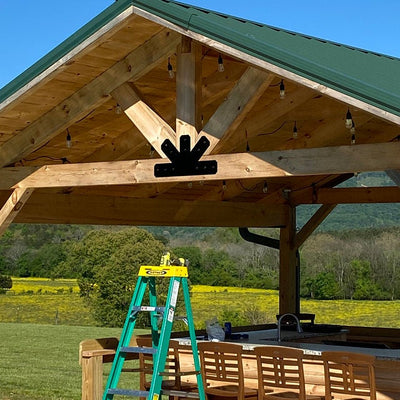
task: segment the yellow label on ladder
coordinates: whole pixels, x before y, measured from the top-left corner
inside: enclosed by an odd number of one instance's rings
[[[153,277],[188,277],[187,267],[183,266],[141,266],[139,271],[138,276]]]

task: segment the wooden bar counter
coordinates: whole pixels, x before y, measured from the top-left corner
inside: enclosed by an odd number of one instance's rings
[[[275,323],[256,327],[234,328],[233,337],[226,340],[242,344],[244,351],[244,368],[247,385],[257,388],[257,373],[256,362],[253,350],[256,346],[265,345],[279,345],[299,348],[303,350],[307,393],[324,395],[324,377],[321,353],[328,350],[371,354],[376,357],[377,400],[400,400],[400,329],[357,327],[340,327],[331,331],[319,328],[320,332],[308,332],[298,333],[294,331],[282,331],[281,342],[277,341],[278,334]],[[103,363],[112,361],[118,341],[115,337],[103,339],[93,339],[82,342],[80,346],[80,362],[82,366],[82,400],[101,400],[103,385]],[[181,360],[181,366],[183,370],[193,370],[193,360],[190,352],[189,339],[182,337],[185,333],[180,332],[172,334],[182,347]],[[204,340],[204,332],[199,332],[198,340]],[[193,377],[187,376],[181,379],[194,382]],[[317,330],[321,325],[316,325]]]
[[[392,330],[378,329],[380,342],[374,342],[374,335],[369,331],[376,328],[354,328],[354,332],[352,327],[346,327],[336,332],[322,332],[315,334],[305,332],[299,333],[292,331],[283,331],[281,343],[277,341],[278,334],[277,329],[269,329],[265,330],[234,332],[235,339],[225,339],[230,342],[242,344],[245,352],[244,359],[244,370],[248,386],[257,387],[257,373],[256,362],[253,350],[256,346],[267,345],[277,345],[300,348],[304,351],[304,363],[307,393],[324,395],[324,374],[321,353],[325,351],[344,351],[374,355],[376,359],[376,366],[377,400],[400,400],[400,341],[399,330]],[[388,341],[395,344],[399,344],[398,348],[373,348],[368,346],[384,347],[382,341]],[[193,368],[189,357],[183,356],[182,364],[189,369]],[[354,347],[353,336],[356,331],[359,345]],[[189,344],[188,339],[180,339],[180,344],[184,346]],[[389,335],[385,335],[389,331],[394,331]],[[334,345],[324,343],[336,343]],[[364,337],[364,341],[359,340]]]

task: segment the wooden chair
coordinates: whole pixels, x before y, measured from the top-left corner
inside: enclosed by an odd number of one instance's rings
[[[166,379],[163,379],[162,386],[163,390],[168,391],[173,391],[194,392],[198,391],[197,384],[185,382],[182,382],[181,378],[183,375],[194,374],[194,372],[182,372],[181,370],[179,356],[179,344],[177,341],[171,340],[169,344],[169,349],[166,361],[164,372]],[[139,353],[140,386],[140,390],[149,391],[151,384],[151,380],[153,372],[153,354]],[[138,336],[136,340],[138,347],[152,347],[152,341],[151,337],[142,337]],[[171,395],[170,398],[174,398],[178,396]]]
[[[327,400],[332,400],[334,394],[345,396],[355,399],[365,399],[376,400],[375,367],[374,369],[375,357],[370,355],[346,352],[334,351],[327,351],[322,353],[322,358],[324,363],[325,379],[325,394]]]
[[[257,390],[245,387],[242,357],[242,345],[234,344],[223,342],[199,342],[198,347],[200,357],[201,369],[205,392],[207,399],[226,398],[242,400],[247,399],[257,399]]]
[[[259,400],[275,400],[290,399],[309,400],[314,399],[323,400],[325,396],[311,395],[306,394],[304,370],[303,365],[303,351],[299,349],[281,346],[261,346],[254,349],[257,361]]]

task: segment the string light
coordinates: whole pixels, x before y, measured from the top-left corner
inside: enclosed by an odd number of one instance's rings
[[[150,149],[149,156],[152,158],[154,156],[155,150],[153,146],[151,144]]]
[[[264,182],[263,188],[262,190],[265,195],[268,191],[268,186],[267,182]]]
[[[173,79],[175,75],[173,69],[173,68],[170,62],[170,56],[168,59],[168,64],[167,66],[168,72],[170,79]]]
[[[220,72],[224,72],[224,66],[223,59],[221,54],[219,54],[218,61],[218,71]]]
[[[355,134],[356,133],[354,121],[352,119],[352,125],[350,129],[351,137],[351,144],[355,144],[356,143],[356,139]]]
[[[297,128],[296,121],[294,122],[293,133],[293,138],[296,139],[298,138],[298,132]]]
[[[346,114],[346,116],[345,125],[347,129],[351,129],[353,124],[353,121],[351,113],[349,109],[348,110]]]
[[[279,86],[280,90],[280,99],[284,99],[286,94],[285,93],[285,87],[283,79],[282,79]]]
[[[122,113],[122,108],[118,103],[115,108],[115,112],[118,116],[119,115]]]
[[[222,185],[222,190],[225,191],[227,190],[227,187],[226,182],[227,181],[223,180]]]
[[[72,146],[72,141],[71,136],[69,132],[68,127],[67,129],[66,144],[67,148],[71,148]]]

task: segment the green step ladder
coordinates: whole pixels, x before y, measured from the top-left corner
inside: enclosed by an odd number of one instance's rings
[[[115,395],[119,395],[146,398],[150,400],[158,400],[164,393],[176,397],[194,397],[205,400],[204,388],[201,373],[190,299],[188,281],[188,272],[183,259],[179,259],[179,266],[170,265],[170,254],[166,253],[161,259],[160,266],[142,266],[139,271],[136,285],[117,349],[103,396],[103,400],[112,400]],[[162,391],[162,385],[163,375],[168,354],[170,338],[175,315],[175,311],[180,284],[182,286],[187,316],[186,317],[189,333],[198,388],[198,394],[176,391]],[[123,371],[123,366],[126,356],[131,353],[142,353],[153,354],[153,372],[151,385],[148,391],[117,388],[120,376]],[[129,346],[139,312],[150,312],[152,339],[153,347],[151,348]],[[156,278],[170,278],[168,293],[165,307],[157,306],[156,289]],[[149,306],[143,306],[142,302],[147,286],[149,290]],[[159,314],[163,315],[160,332],[158,326]]]

